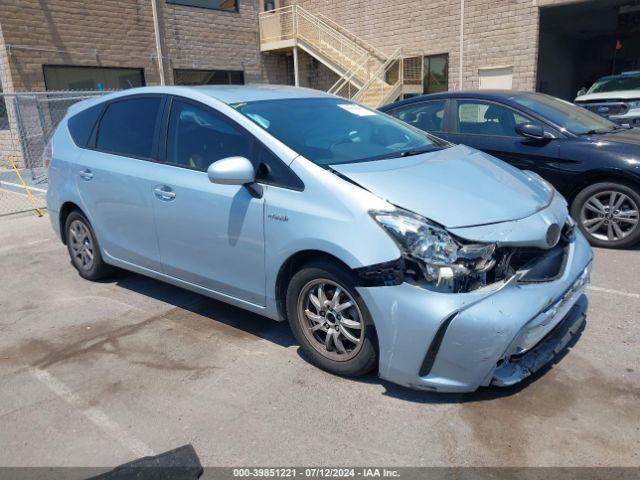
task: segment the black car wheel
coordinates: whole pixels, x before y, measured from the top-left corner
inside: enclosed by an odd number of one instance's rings
[[[613,248],[625,248],[633,245],[640,240],[640,193],[632,187],[623,183],[603,182],[591,185],[585,188],[578,194],[573,202],[571,210],[572,215],[591,244],[595,246]]]

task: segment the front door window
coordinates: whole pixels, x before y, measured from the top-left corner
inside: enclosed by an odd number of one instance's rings
[[[458,133],[464,134],[498,136],[518,136],[516,129],[516,125],[528,122],[526,118],[508,107],[494,103],[473,100],[465,101],[458,101],[457,108],[457,117]]]

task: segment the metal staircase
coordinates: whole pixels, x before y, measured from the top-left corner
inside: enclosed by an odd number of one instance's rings
[[[325,16],[312,14],[298,4],[261,13],[259,19],[261,51],[285,51],[293,49],[297,57],[297,47],[316,58],[339,76],[338,81],[327,91],[375,108],[396,99],[402,91],[405,73],[404,59],[401,48],[396,49],[392,54],[386,55]]]

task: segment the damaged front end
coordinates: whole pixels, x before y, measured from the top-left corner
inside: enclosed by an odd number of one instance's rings
[[[590,271],[588,267],[583,272],[560,298],[541,312],[523,327],[505,353],[504,357],[499,361],[490,383],[499,386],[510,386],[516,384],[545,366],[570,343],[584,324],[586,319],[587,301],[584,293],[590,281]]]
[[[440,293],[465,293],[505,282],[518,273],[521,282],[542,282],[549,281],[558,276],[562,270],[567,256],[567,247],[574,234],[575,224],[568,216],[566,223],[549,241],[549,248],[545,249],[536,247],[503,247],[491,242],[471,242],[452,234],[443,227],[414,213],[401,209],[390,211],[371,211],[371,215],[385,230],[397,244],[402,252],[401,265],[394,270],[403,272],[403,281],[408,281]]]

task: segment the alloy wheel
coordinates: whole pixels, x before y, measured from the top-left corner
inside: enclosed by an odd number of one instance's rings
[[[333,360],[346,361],[355,357],[362,347],[365,331],[362,314],[356,302],[346,289],[335,282],[327,279],[316,279],[306,284],[298,298],[298,319],[301,323],[302,330],[314,349],[324,356]]]
[[[83,270],[89,270],[92,268],[94,261],[94,245],[89,228],[81,220],[73,220],[69,227],[69,242],[72,254],[72,259],[75,265]]]
[[[623,192],[612,190],[605,190],[597,193],[588,198],[581,208],[580,219],[583,228],[590,235],[599,240],[612,242],[621,240],[633,233],[638,226],[640,218],[639,209],[635,201]]]

